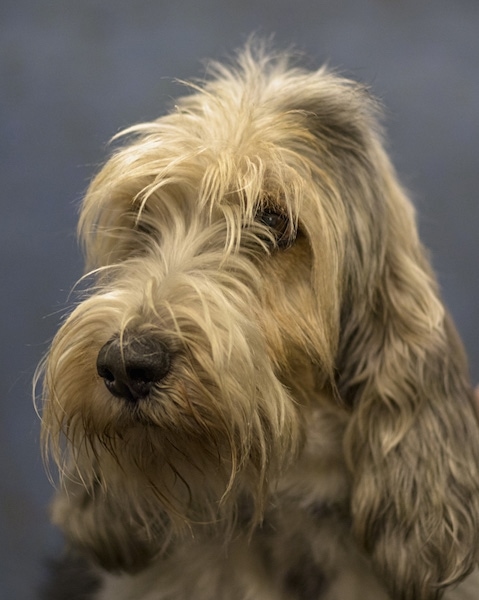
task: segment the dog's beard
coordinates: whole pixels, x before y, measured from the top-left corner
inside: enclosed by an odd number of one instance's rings
[[[301,427],[296,407],[288,391],[275,374],[259,319],[260,305],[255,290],[238,279],[238,267],[232,277],[219,268],[217,278],[183,274],[176,284],[149,279],[150,293],[142,281],[150,266],[143,260],[138,262],[135,277],[130,264],[115,270],[120,277],[81,304],[68,319],[54,340],[46,370],[47,394],[44,417],[45,443],[52,446],[65,480],[76,481],[91,496],[101,494],[111,499],[119,498],[147,529],[171,524],[176,529],[203,524],[224,522],[228,528],[238,516],[238,499],[251,498],[249,514],[252,525],[260,519],[266,494],[272,483],[294,458],[298,449]],[[156,384],[148,397],[132,402],[111,395],[96,371],[96,358],[103,344],[113,335],[126,330],[145,331],[156,330],[172,351],[173,357],[170,371],[164,379]],[[243,282],[252,264],[243,261]]]

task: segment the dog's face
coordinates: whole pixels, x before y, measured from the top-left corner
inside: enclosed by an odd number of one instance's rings
[[[336,195],[338,182],[325,177],[330,152],[340,153],[311,130],[312,109],[299,106],[290,90],[280,99],[280,73],[263,87],[238,90],[216,84],[218,94],[201,93],[182,100],[175,112],[155,122],[149,131],[138,130],[133,143],[117,153],[94,181],[84,203],[80,224],[91,270],[96,268],[94,293],[75,310],[57,336],[49,360],[52,416],[76,447],[93,446],[93,455],[110,453],[120,464],[92,469],[88,458],[85,477],[122,478],[126,468],[159,483],[162,495],[186,518],[196,478],[205,494],[213,481],[215,503],[233,488],[254,485],[254,498],[261,498],[270,479],[294,459],[301,437],[301,406],[311,402],[314,386],[325,385],[332,377],[339,322],[345,215]],[[325,72],[320,78],[325,88],[343,85]],[[297,382],[299,367],[302,373],[301,386]]]
[[[67,493],[57,502],[56,517],[75,543],[90,550],[107,567],[137,568],[167,544],[164,532],[224,519],[232,525],[238,518],[238,501],[250,501],[253,523],[262,517],[270,495],[289,467],[300,464],[311,412],[322,401],[338,407],[350,422],[344,435],[345,458],[351,465],[351,509],[357,534],[386,571],[396,570],[393,579],[414,579],[414,567],[403,551],[402,523],[423,553],[463,540],[456,527],[468,532],[479,510],[459,508],[461,491],[473,489],[477,447],[465,451],[470,468],[460,476],[450,447],[461,443],[468,428],[476,432],[460,358],[450,350],[451,336],[431,273],[417,238],[412,207],[398,184],[382,146],[375,118],[376,106],[363,88],[323,70],[312,73],[287,68],[286,61],[255,60],[246,52],[237,71],[218,68],[216,80],[179,101],[174,111],[152,123],[132,128],[130,143],[115,153],[91,185],[82,208],[80,229],[94,283],[90,295],[70,315],[54,340],[46,368],[44,432],[62,466]],[[472,543],[449,559],[436,559],[426,578],[417,576],[418,590],[468,569]],[[430,454],[432,464],[410,464],[416,452]],[[422,485],[434,477],[434,497],[421,494]],[[451,473],[463,480],[451,495]],[[451,408],[450,397],[458,397],[464,408]],[[409,485],[413,506],[401,495]],[[61,437],[66,441],[66,458],[60,455]],[[446,447],[441,427],[450,430]],[[437,531],[442,518],[450,524]]]

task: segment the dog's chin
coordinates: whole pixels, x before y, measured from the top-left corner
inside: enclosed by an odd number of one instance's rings
[[[155,389],[150,396],[133,403],[111,396],[104,398],[103,408],[110,407],[110,417],[105,419],[106,410],[92,412],[88,420],[83,416],[70,422],[70,429],[75,447],[80,448],[82,456],[79,479],[84,482],[91,481],[92,486],[103,487],[107,494],[124,495],[136,495],[152,506],[159,502],[181,528],[187,523],[212,521],[217,518],[214,513],[221,504],[228,505],[228,497],[237,495],[239,489],[248,489],[259,497],[263,495],[266,478],[265,458],[249,432],[249,443],[241,432],[241,425],[227,422],[223,415],[209,408],[197,390],[189,395],[183,406],[179,406],[179,397]],[[200,505],[207,506],[206,513],[196,511]]]

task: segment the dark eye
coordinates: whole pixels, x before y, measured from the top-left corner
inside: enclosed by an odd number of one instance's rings
[[[152,227],[147,224],[142,222],[139,222],[135,224],[135,230],[139,232],[141,234],[148,237],[152,236],[154,231]]]
[[[134,230],[138,232],[142,237],[147,238],[153,238],[157,234],[157,230],[154,225],[148,217],[142,215],[142,218],[135,217]]]
[[[257,221],[269,229],[278,247],[285,248],[289,246],[294,240],[294,229],[291,223],[289,216],[285,213],[277,209],[269,208],[259,210],[256,216]]]

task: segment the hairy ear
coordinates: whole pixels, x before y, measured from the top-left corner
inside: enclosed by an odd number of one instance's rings
[[[376,255],[372,256],[368,276],[364,277],[368,259],[367,248],[351,250],[352,259],[343,309],[338,369],[340,393],[351,408],[351,417],[345,439],[345,451],[353,474],[352,513],[355,532],[390,586],[392,597],[405,600],[429,600],[440,597],[441,588],[462,578],[473,568],[479,546],[479,428],[461,342],[439,299],[436,284],[424,252],[418,240],[412,207],[397,183],[386,156],[378,149],[377,187],[383,201],[381,224],[371,223],[368,231],[375,232]],[[356,241],[361,239],[361,232],[357,232]]]

